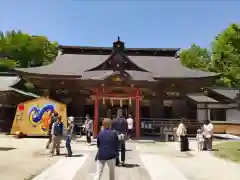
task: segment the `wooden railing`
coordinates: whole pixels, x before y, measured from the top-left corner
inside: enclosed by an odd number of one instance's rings
[[[141,135],[148,135],[159,136],[163,135],[167,132],[173,132],[173,128],[177,127],[180,122],[181,119],[175,119],[157,118],[141,118]],[[185,122],[188,130],[188,134],[193,135],[197,134],[196,133],[196,130],[200,127],[200,123],[196,120],[185,119]],[[85,120],[85,117],[75,117],[75,124],[79,127],[83,125]],[[77,133],[79,133],[80,130],[77,130]],[[100,118],[100,122],[102,119],[104,118]]]
[[[173,119],[155,118],[142,118],[141,121],[141,130],[143,135],[162,135],[166,133],[167,132],[173,132],[173,128],[176,128],[179,124],[181,120],[182,119]],[[200,123],[196,120],[193,120],[185,119],[185,122],[188,130],[188,134],[193,135],[193,134],[195,135],[196,134],[196,130],[200,127]]]

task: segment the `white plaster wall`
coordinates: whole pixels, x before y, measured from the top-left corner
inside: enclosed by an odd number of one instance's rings
[[[205,117],[209,115],[210,114],[205,112],[209,110],[205,109],[197,109],[197,120],[200,122],[205,122],[203,121],[209,118],[207,117]]]
[[[240,111],[235,109],[230,109],[226,110],[226,120],[230,122],[239,122],[240,124]]]

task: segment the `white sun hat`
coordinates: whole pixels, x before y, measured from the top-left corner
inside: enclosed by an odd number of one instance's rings
[[[75,121],[74,120],[74,118],[75,117],[72,116],[68,117],[68,120],[71,122]]]

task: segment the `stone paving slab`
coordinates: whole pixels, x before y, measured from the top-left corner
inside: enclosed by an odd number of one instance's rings
[[[83,154],[77,157],[68,157],[60,159],[57,163],[53,165],[40,174],[31,180],[72,180],[74,177],[77,171],[82,167],[86,160],[89,154]]]
[[[135,149],[135,146],[131,144],[127,144],[127,148],[128,150],[126,154],[126,159],[127,159],[126,163],[127,167],[116,167],[116,180],[151,180],[140,159]],[[87,160],[85,165],[81,168],[73,179],[74,180],[80,180],[78,179],[85,180],[93,180],[96,172],[96,163],[94,159],[95,159],[95,154],[93,151],[92,153]],[[102,180],[108,180],[108,167],[106,166],[103,173]]]
[[[149,154],[141,154],[140,157],[141,159],[144,163],[145,167],[149,173],[151,177],[151,180],[160,180],[158,179],[167,180],[190,180],[182,173],[168,160],[162,156],[161,155]]]
[[[168,143],[164,146],[151,146],[151,147],[144,145],[139,145],[138,151],[146,153],[147,152],[154,152],[154,154],[158,154],[166,158],[169,162],[173,164],[175,168],[176,168],[190,180],[240,180],[240,174],[239,172],[240,168],[240,164],[228,161],[214,157],[211,152],[203,151],[198,151],[196,141],[191,140],[190,143],[190,148],[193,150],[189,152],[180,152],[179,143]],[[213,143],[219,143],[217,141]]]
[[[148,144],[130,143],[128,142],[126,146],[128,151],[126,152],[127,158],[126,162],[130,167],[116,167],[116,180],[172,180],[176,179],[181,180],[239,180],[240,176],[239,170],[240,168],[240,164],[228,162],[214,157],[208,152],[198,152],[196,149],[196,141],[190,141],[190,147],[194,150],[189,152],[179,152],[179,143],[158,143]],[[34,179],[32,180],[93,180],[96,172],[96,166],[95,157],[97,148],[94,146],[89,146],[79,143],[73,143],[73,152],[78,155],[83,154],[84,156],[78,156],[70,158],[60,157],[61,158],[57,163],[53,165]],[[102,180],[108,180],[108,169],[106,165],[103,173]],[[11,176],[7,176],[7,178],[1,178],[1,171],[0,173],[0,179],[13,180],[24,180],[22,179]],[[27,163],[27,159],[24,165],[20,165],[20,169]]]

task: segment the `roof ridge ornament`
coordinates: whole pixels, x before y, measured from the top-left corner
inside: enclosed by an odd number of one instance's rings
[[[124,41],[123,43],[120,39],[120,36],[118,36],[117,39],[117,41],[113,42],[113,52],[118,52],[123,53],[125,48],[124,45]]]

